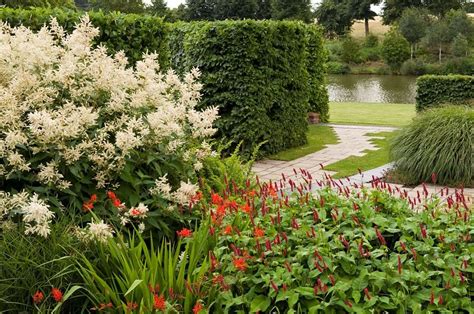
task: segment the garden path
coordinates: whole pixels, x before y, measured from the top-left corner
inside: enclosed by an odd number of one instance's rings
[[[334,125],[330,125],[334,130],[339,139],[339,143],[327,145],[327,147],[319,151],[291,161],[263,160],[255,163],[252,169],[263,181],[281,179],[282,173],[286,176],[290,176],[294,173],[293,169],[304,169],[310,172],[314,179],[323,179],[324,173],[331,174],[335,172],[321,170],[321,165],[326,166],[351,156],[361,156],[365,155],[365,150],[375,150],[378,148],[369,141],[375,137],[367,134],[395,130],[395,128],[390,127],[370,126]]]

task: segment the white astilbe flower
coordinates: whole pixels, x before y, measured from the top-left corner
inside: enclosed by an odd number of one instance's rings
[[[30,199],[29,203],[22,207],[23,218],[23,222],[25,222],[26,229],[25,230],[25,234],[36,234],[41,236],[47,238],[50,233],[50,229],[49,225],[51,220],[54,216],[53,212],[49,210],[49,207],[43,200],[39,199],[37,194],[34,194]]]
[[[146,206],[142,203],[138,203],[140,204],[136,207],[130,208],[129,211],[125,214],[127,214],[127,216],[137,219],[142,219],[146,218],[147,214],[149,210],[147,206]]]
[[[55,184],[59,182],[63,177],[64,176],[57,171],[57,166],[55,162],[48,162],[46,165],[42,164],[39,166],[38,181],[44,184]]]
[[[145,225],[143,222],[138,225],[138,229],[139,233],[143,233],[145,230]]]
[[[191,200],[194,195],[195,197],[197,190],[198,192],[198,186],[195,185],[188,182],[181,182],[181,184],[179,188],[172,195],[174,201],[179,204],[184,205],[188,205]]]
[[[166,199],[170,199],[171,197],[171,193],[172,187],[168,184],[167,174],[164,175],[157,180],[155,180],[155,186],[149,190],[152,195],[159,195]]]
[[[88,223],[88,226],[84,232],[85,232],[86,238],[93,241],[97,241],[105,243],[109,240],[108,239],[112,238],[114,232],[111,226],[107,224],[102,220],[98,221],[100,222],[92,222]]]

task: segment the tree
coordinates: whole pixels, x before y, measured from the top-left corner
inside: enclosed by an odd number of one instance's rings
[[[231,19],[255,19],[257,13],[258,7],[257,0],[217,0],[215,9],[214,16],[217,20]]]
[[[328,36],[337,35],[344,35],[350,30],[353,23],[352,13],[351,12],[347,1],[343,0],[324,0],[318,7],[315,12],[316,18],[319,24],[323,26]]]
[[[403,13],[399,21],[399,29],[401,33],[408,41],[411,45],[411,49],[410,58],[413,59],[414,52],[415,46],[426,34],[427,29],[430,23],[429,13],[426,9],[412,8],[407,8]]]
[[[408,8],[419,8],[423,7],[422,0],[385,0],[383,10],[383,20],[384,24],[391,24],[399,20],[402,15],[403,11]]]
[[[452,45],[452,53],[457,57],[465,57],[469,55],[470,49],[469,43],[467,39],[464,35],[460,34],[458,34],[454,39]]]
[[[215,12],[217,4],[217,0],[186,0],[187,14],[187,20],[215,20]]]
[[[448,23],[445,19],[440,19],[438,18],[434,24],[428,29],[427,33],[426,40],[429,45],[437,47],[438,51],[438,57],[440,64],[442,61],[443,47],[451,42],[453,38],[451,36]]]
[[[144,3],[140,0],[90,0],[91,6],[92,9],[99,10],[99,9],[107,12],[114,11],[118,11],[126,13],[143,13],[145,9]]]
[[[177,8],[169,9],[168,19],[170,22],[181,21],[185,21],[187,18],[187,9],[185,5],[184,4],[180,4]]]
[[[391,68],[391,69],[396,71],[400,68],[404,61],[410,58],[410,44],[396,29],[392,29],[386,34],[382,43],[382,55],[385,61]]]
[[[73,0],[0,0],[0,5],[3,5],[7,7],[17,8],[26,7],[64,7],[75,8],[75,5]]]
[[[473,40],[474,30],[474,25],[472,19],[468,16],[466,12],[462,10],[452,10],[446,14],[446,20],[448,24],[450,35],[453,38],[460,34],[469,40]]]
[[[287,19],[297,20],[301,20],[308,23],[312,22],[313,16],[311,9],[311,0],[275,0],[274,11],[273,18],[280,20]]]
[[[257,7],[256,18],[259,19],[271,19],[273,11],[273,0],[257,0]]]
[[[461,0],[424,0],[423,3],[431,12],[439,17],[443,17],[448,12],[453,9],[460,9],[465,1]]]
[[[147,7],[147,11],[152,14],[159,16],[165,16],[169,15],[169,10],[165,1],[166,0],[152,0],[151,3],[151,5]]]
[[[363,19],[365,23],[365,35],[368,36],[369,32],[369,20],[374,18],[377,14],[373,11],[371,9],[371,5],[375,5],[380,3],[382,1],[380,0],[351,0],[350,3],[350,8],[354,18],[357,19]]]

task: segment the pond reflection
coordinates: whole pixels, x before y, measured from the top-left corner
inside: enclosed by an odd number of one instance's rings
[[[412,76],[373,75],[328,75],[328,88],[330,101],[339,102],[361,102],[384,103],[414,103],[416,95],[416,77]]]

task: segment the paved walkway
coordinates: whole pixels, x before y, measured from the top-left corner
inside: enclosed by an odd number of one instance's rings
[[[334,130],[339,140],[339,144],[330,144],[324,149],[319,151],[291,161],[263,160],[255,163],[252,170],[264,181],[271,180],[277,180],[281,178],[283,173],[286,177],[294,174],[294,169],[306,169],[316,179],[323,179],[324,173],[331,174],[335,172],[325,171],[321,169],[321,165],[326,166],[351,156],[363,156],[365,150],[375,150],[378,148],[372,144],[370,140],[378,137],[367,135],[373,133],[396,130],[390,127],[367,126],[330,125]]]

